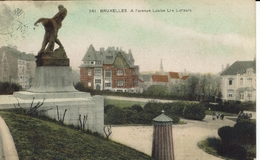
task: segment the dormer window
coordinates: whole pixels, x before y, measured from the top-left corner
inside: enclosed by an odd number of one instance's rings
[[[247,75],[250,76],[253,74],[253,68],[248,68],[247,71]]]
[[[231,78],[228,79],[228,84],[231,85],[233,84],[233,79]]]

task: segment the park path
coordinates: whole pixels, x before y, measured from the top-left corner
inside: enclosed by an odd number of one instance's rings
[[[228,119],[224,118],[224,120],[212,120],[211,116],[206,116],[203,121],[197,121],[182,119],[182,120],[187,122],[187,124],[179,125],[173,125],[173,132],[174,150],[175,158],[178,160],[220,160],[221,158],[213,156],[207,153],[200,149],[197,145],[200,141],[205,139],[208,137],[218,137],[217,131],[219,127],[230,125],[228,126],[232,126],[236,123]],[[123,144],[140,151],[148,155],[151,155],[153,126],[112,126],[112,132],[110,139]]]

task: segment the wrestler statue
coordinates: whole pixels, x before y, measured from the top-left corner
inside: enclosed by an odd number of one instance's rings
[[[34,23],[35,26],[39,26],[37,24],[41,22],[45,29],[45,33],[41,48],[38,54],[38,55],[42,53],[43,52],[50,52],[54,50],[54,45],[56,42],[59,46],[59,48],[63,48],[63,46],[58,38],[58,31],[61,27],[62,26],[62,22],[66,16],[67,15],[67,11],[65,7],[63,5],[59,5],[58,7],[59,11],[53,18],[41,18]],[[49,45],[46,47],[47,43]]]

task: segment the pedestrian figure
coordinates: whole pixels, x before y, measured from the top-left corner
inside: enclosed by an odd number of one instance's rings
[[[217,111],[216,118],[219,119],[219,113]]]
[[[221,120],[225,119],[224,118],[224,116],[223,112],[220,116]]]
[[[213,112],[212,116],[212,120],[215,120],[216,116],[215,112]]]

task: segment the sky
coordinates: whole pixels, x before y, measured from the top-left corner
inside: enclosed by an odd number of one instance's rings
[[[161,59],[164,71],[182,72],[184,71],[196,73],[218,73],[222,70],[222,66],[230,65],[236,61],[244,61],[253,60],[256,55],[256,24],[255,1],[251,0],[221,0],[217,1],[209,0],[174,0],[148,0],[129,1],[123,0],[119,2],[112,0],[108,1],[96,0],[88,1],[0,1],[0,47],[9,45],[16,46],[19,51],[29,53],[37,54],[41,46],[44,33],[44,29],[42,25],[34,26],[34,22],[41,18],[52,18],[58,11],[58,5],[61,4],[68,10],[67,16],[62,23],[62,27],[57,35],[64,47],[73,69],[78,69],[85,54],[89,46],[92,44],[96,50],[113,46],[118,47],[127,52],[131,50],[135,60],[135,65],[139,65],[140,72],[149,71],[159,71]],[[124,11],[125,12],[102,12],[103,9],[112,9]],[[142,12],[139,10],[150,10],[150,12]]]

